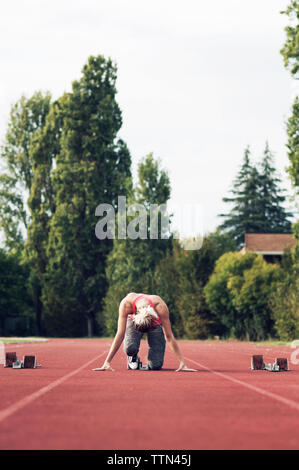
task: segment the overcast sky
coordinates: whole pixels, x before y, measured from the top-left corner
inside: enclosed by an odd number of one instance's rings
[[[123,126],[119,135],[126,141],[132,156],[134,173],[139,160],[150,152],[161,159],[162,165],[169,172],[172,189],[172,205],[190,204],[201,207],[202,229],[206,232],[214,230],[220,221],[217,215],[228,209],[222,202],[222,197],[226,197],[241,163],[245,146],[250,145],[254,159],[259,160],[267,140],[276,158],[276,165],[288,190],[290,185],[284,169],[287,165],[285,125],[295,93],[295,85],[284,67],[280,51],[285,39],[284,28],[288,22],[286,15],[279,14],[290,1],[284,0],[212,0],[153,0],[149,1],[139,0],[16,0],[1,2],[0,33],[1,67],[0,82],[0,135],[3,139],[11,105],[23,94],[29,96],[37,90],[50,91],[55,99],[70,89],[72,81],[80,77],[82,68],[88,56],[102,54],[113,59],[118,65],[117,99],[123,114]]]

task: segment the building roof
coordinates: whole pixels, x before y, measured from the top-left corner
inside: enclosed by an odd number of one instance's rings
[[[242,252],[246,252],[247,250],[252,251],[266,255],[278,255],[282,254],[285,249],[295,246],[296,240],[291,233],[286,233],[282,234],[280,233],[276,234],[270,233],[245,233],[245,243]]]

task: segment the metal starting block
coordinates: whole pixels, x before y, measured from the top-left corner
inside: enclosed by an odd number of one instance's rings
[[[279,370],[282,371],[287,371],[289,370],[288,359],[286,358],[276,358],[275,363],[279,366]]]
[[[13,367],[13,363],[17,361],[17,357],[16,352],[6,352],[5,357],[5,362],[4,367]]]
[[[26,368],[36,368],[37,364],[36,363],[36,356],[24,356],[23,359],[23,367]]]
[[[138,369],[141,370],[148,370],[148,366],[146,365],[142,365],[142,363],[139,359],[138,365]]]
[[[36,363],[36,356],[28,355],[23,356],[23,360],[22,361],[17,359],[17,356],[15,352],[7,352],[6,354],[5,367],[10,367],[16,369],[23,369],[21,368],[29,369],[39,367]]]
[[[253,355],[251,358],[251,369],[254,370],[263,370],[265,369],[265,365],[263,356],[261,355]]]
[[[251,359],[251,369],[254,370],[267,370],[271,372],[287,371],[289,370],[288,363],[288,359],[286,358],[276,358],[274,363],[273,364],[269,363],[266,364],[262,355],[253,355]]]
[[[280,370],[279,365],[275,363],[272,364],[270,363],[266,364],[265,365],[265,370],[267,370],[271,372],[279,372]]]
[[[12,368],[15,369],[19,369],[23,368],[23,362],[19,360],[17,360],[12,364]]]

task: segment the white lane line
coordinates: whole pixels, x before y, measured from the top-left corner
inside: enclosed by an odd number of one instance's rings
[[[247,383],[222,373],[209,368],[191,359],[186,357],[189,361],[194,363],[204,369],[208,371],[225,379],[247,388],[256,392],[264,396],[266,396],[282,403],[288,406],[297,411],[299,411],[299,403],[276,394]]]
[[[225,348],[225,352],[228,352],[234,354],[240,354],[248,356],[249,355],[257,354],[258,353],[265,356],[268,356],[279,357],[278,354],[285,355],[281,357],[286,357],[286,355],[290,355],[292,352],[294,350],[287,346],[284,347],[289,349],[290,350],[274,349],[272,348],[279,348],[276,346],[266,347],[262,348],[262,346],[252,345],[252,347],[248,345],[246,351],[244,347],[243,351],[238,348],[228,347],[225,345],[223,349]],[[213,343],[209,343],[209,347],[214,347]],[[221,349],[222,351],[222,347],[221,345]]]
[[[40,397],[78,373],[89,365],[94,362],[108,352],[104,351],[103,353],[97,356],[83,365],[77,369],[58,379],[44,387],[29,395],[17,402],[0,411],[0,423],[7,418]]]

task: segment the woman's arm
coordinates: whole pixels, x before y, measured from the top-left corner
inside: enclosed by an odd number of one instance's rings
[[[93,369],[93,370],[97,371],[108,370],[113,370],[110,364],[113,358],[117,352],[123,341],[125,334],[126,329],[127,313],[126,305],[127,301],[127,298],[124,298],[120,304],[119,310],[118,327],[117,332],[114,339],[107,356],[102,367]]]
[[[161,319],[163,331],[167,342],[170,347],[175,354],[179,361],[179,368],[175,371],[196,371],[195,369],[191,369],[186,366],[185,361],[181,352],[178,344],[173,334],[171,326],[169,317],[169,313],[167,305],[161,300],[155,308]]]

